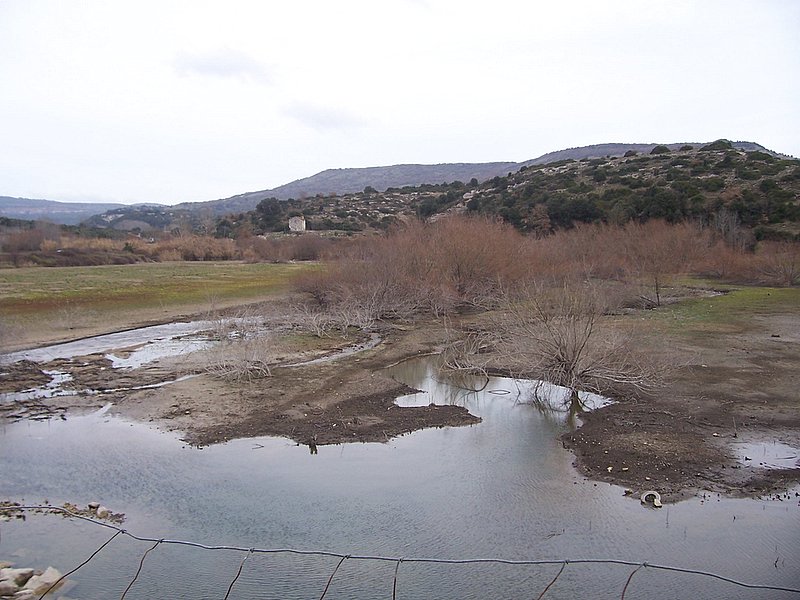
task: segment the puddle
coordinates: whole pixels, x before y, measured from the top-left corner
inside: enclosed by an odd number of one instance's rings
[[[148,343],[132,352],[128,356],[120,357],[113,353],[108,353],[104,356],[111,361],[112,368],[130,370],[139,368],[149,363],[154,362],[163,358],[184,355],[211,348],[216,343],[206,339],[175,339],[169,338]]]
[[[0,355],[0,364],[6,364],[26,360],[39,363],[48,362],[55,359],[68,359],[91,354],[110,353],[116,350],[138,346],[170,343],[181,337],[195,335],[213,328],[218,324],[214,321],[194,321],[192,322],[180,322],[140,328],[128,331],[87,338],[70,342],[29,350]]]
[[[192,321],[166,324],[88,338],[36,349],[0,355],[0,364],[10,364],[24,360],[41,363],[57,359],[73,359],[79,356],[101,353],[110,361],[113,369],[133,370],[164,358],[185,355],[212,347],[216,343],[207,337],[208,330],[219,329],[219,321]],[[159,388],[194,376],[192,375],[146,385],[97,390],[93,389],[65,389],[64,385],[72,381],[72,375],[58,371],[42,371],[52,378],[46,385],[17,392],[0,393],[0,402],[23,402],[58,397],[82,395],[99,395],[109,393]],[[231,319],[229,325],[236,328],[240,319]],[[131,352],[124,349],[134,348]]]
[[[539,411],[562,418],[568,416],[570,390],[564,387],[537,380],[525,380],[494,376],[490,377],[459,374],[454,375],[439,370],[436,357],[421,360],[417,359],[404,362],[390,368],[392,378],[422,391],[400,397],[395,401],[399,406],[408,407],[426,406],[432,403],[462,405],[477,398],[483,401],[488,401],[492,398],[535,406]],[[612,403],[612,399],[588,392],[579,392],[579,397],[585,410],[595,410]]]
[[[57,373],[53,380],[45,386],[19,392],[0,393],[0,403],[23,402],[57,397],[78,396],[97,396],[105,394],[155,389],[194,378],[199,375],[191,374],[160,382],[133,386],[102,389],[83,389],[79,390],[71,389],[62,389],[60,385],[73,380],[69,374]]]
[[[73,390],[66,390],[62,389],[63,385],[73,380],[70,374],[57,371],[41,371],[45,374],[51,377],[51,380],[43,386],[24,390],[20,392],[0,393],[0,402],[24,401],[74,395],[79,393]]]
[[[737,443],[733,445],[738,460],[745,465],[763,469],[787,469],[800,468],[800,450],[786,444],[778,442],[755,442],[753,443]]]
[[[134,370],[164,358],[182,356],[212,348],[218,342],[208,337],[209,330],[230,338],[248,338],[262,332],[266,326],[262,321],[250,318],[237,318],[228,320],[182,322],[141,328],[133,330],[93,337],[36,349],[0,355],[0,364],[10,364],[24,360],[40,363],[44,363],[57,359],[73,359],[79,356],[102,353],[111,363],[111,369]],[[194,376],[188,376],[147,385],[98,390],[90,389],[64,389],[64,384],[73,380],[69,374],[56,371],[43,371],[52,377],[46,385],[18,392],[0,393],[0,402],[21,402],[66,396],[89,395],[159,388]],[[381,337],[373,332],[366,341],[353,345],[333,354],[319,358],[280,366],[295,367],[326,363],[376,347],[381,341]]]

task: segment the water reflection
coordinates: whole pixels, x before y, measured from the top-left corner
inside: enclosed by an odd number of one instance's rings
[[[402,406],[422,406],[432,403],[464,406],[481,405],[499,398],[516,403],[528,404],[536,409],[546,419],[554,423],[574,425],[576,416],[575,405],[569,401],[573,392],[567,388],[536,380],[527,380],[450,371],[443,369],[437,357],[427,357],[403,362],[390,368],[389,372],[394,379],[420,391],[397,399],[397,403]],[[611,399],[588,392],[578,392],[581,408],[585,410],[593,410],[611,403]]]

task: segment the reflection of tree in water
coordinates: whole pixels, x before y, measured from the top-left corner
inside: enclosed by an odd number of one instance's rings
[[[571,390],[560,386],[556,386],[544,381],[533,381],[533,386],[527,397],[527,403],[535,407],[548,421],[559,424],[565,421],[570,428],[576,427],[576,419],[579,414],[584,412],[587,408],[576,390]]]

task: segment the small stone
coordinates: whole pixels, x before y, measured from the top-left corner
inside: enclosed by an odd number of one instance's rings
[[[37,594],[42,594],[54,585],[62,576],[59,571],[52,567],[48,567],[41,575],[35,575],[28,580],[24,587],[25,590],[30,590]]]
[[[6,597],[15,595],[20,588],[13,582],[9,580],[4,581],[0,581],[0,597]]]
[[[629,470],[629,467],[622,467],[621,471],[626,472]]]
[[[607,469],[607,470],[610,474],[613,470],[613,466],[608,466]]]
[[[89,502],[87,506],[89,510],[95,511],[100,507],[100,503],[98,502]]]
[[[6,568],[2,568],[0,571],[0,581],[9,581],[20,587],[24,585],[34,574],[34,570],[31,568],[22,568],[18,569]]]
[[[99,506],[96,510],[96,514],[98,518],[103,519],[108,518],[110,514],[110,510],[103,506]]]

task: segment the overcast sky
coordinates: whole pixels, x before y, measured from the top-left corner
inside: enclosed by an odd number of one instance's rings
[[[522,161],[554,150],[603,142],[661,142],[710,141],[721,137],[758,142],[774,150],[800,157],[800,2],[793,0],[546,1],[384,0],[202,1],[0,0],[0,195],[73,201],[146,202],[171,203],[210,200],[277,186],[327,169],[411,163]]]

